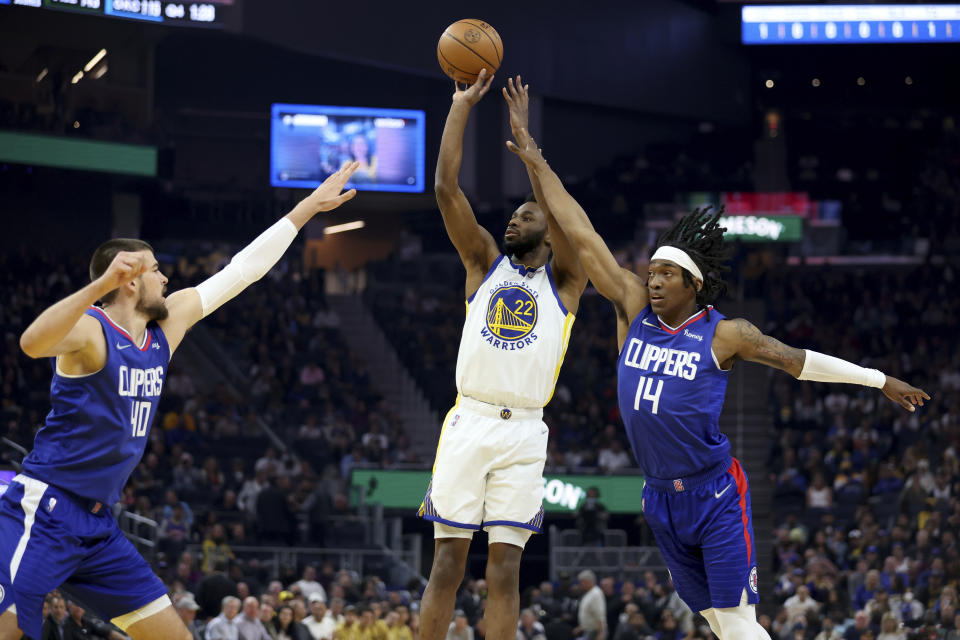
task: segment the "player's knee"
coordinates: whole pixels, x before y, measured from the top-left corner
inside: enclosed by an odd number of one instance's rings
[[[720,636],[725,640],[729,638],[752,638],[757,636],[757,626],[755,609],[754,605],[743,605],[736,607],[714,609],[717,622],[720,629]]]
[[[462,580],[463,576],[465,558],[456,544],[444,544],[439,541],[430,575],[430,581],[440,588],[457,588]]]
[[[512,545],[498,544],[490,546],[488,560],[486,576],[488,587],[491,593],[512,593],[518,590],[519,582],[519,573],[521,553],[521,549]]]

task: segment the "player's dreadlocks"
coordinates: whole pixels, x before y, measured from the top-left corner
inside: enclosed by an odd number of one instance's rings
[[[726,264],[730,256],[730,248],[724,244],[723,237],[726,228],[720,227],[718,221],[725,211],[723,205],[711,214],[711,206],[696,209],[679,220],[658,238],[657,247],[672,246],[685,251],[700,269],[704,277],[702,289],[696,294],[696,302],[698,306],[708,306],[727,291],[727,283],[721,278],[724,272],[730,271],[730,267]],[[695,288],[694,278],[688,270],[682,269],[684,284]]]

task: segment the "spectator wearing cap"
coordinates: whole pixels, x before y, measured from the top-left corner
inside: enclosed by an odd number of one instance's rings
[[[239,612],[241,603],[235,596],[225,596],[221,602],[221,612],[207,625],[205,633],[205,640],[239,640],[238,628],[234,623],[234,618],[236,618]]]
[[[474,640],[474,630],[469,626],[467,617],[464,611],[459,609],[454,612],[454,619],[450,624],[446,636],[446,640]]]
[[[190,632],[193,640],[202,640],[202,635],[197,625],[196,620],[197,611],[201,608],[196,602],[193,595],[189,593],[184,593],[175,600],[175,609],[186,627]]]
[[[311,596],[315,594],[319,595],[324,603],[326,600],[326,593],[323,586],[316,580],[316,568],[312,565],[307,565],[304,569],[302,578],[290,587],[298,587],[303,597],[310,601]]]
[[[238,640],[272,640],[271,636],[264,625],[259,618],[260,608],[260,604],[256,597],[250,596],[243,600],[242,609],[241,613],[233,620],[238,632]]]
[[[310,614],[302,621],[314,640],[332,640],[334,632],[337,624],[332,615],[328,615],[328,611],[324,599],[321,594],[315,592],[310,595],[308,599]]]

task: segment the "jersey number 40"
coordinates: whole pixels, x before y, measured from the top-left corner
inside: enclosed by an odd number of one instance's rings
[[[660,397],[663,385],[663,380],[657,380],[656,390],[652,392],[654,378],[639,377],[637,391],[635,396],[634,409],[639,411],[641,400],[648,400],[652,402],[651,414],[658,415],[658,410]]]
[[[151,404],[147,401],[133,401],[131,407],[131,413],[132,437],[141,437],[146,435],[150,421],[150,416]]]

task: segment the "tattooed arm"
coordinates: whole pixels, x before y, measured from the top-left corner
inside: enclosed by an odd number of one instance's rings
[[[805,351],[791,347],[769,336],[764,335],[760,330],[747,320],[738,318],[718,323],[713,344],[714,353],[722,368],[727,369],[738,359],[764,364],[785,371],[795,377],[800,376],[805,360]]]
[[[749,322],[743,319],[719,321],[712,346],[714,355],[721,368],[729,369],[736,360],[745,360],[767,365],[784,371],[801,380],[848,383],[880,388],[887,397],[910,411],[915,411],[914,405],[924,406],[924,399],[930,400],[930,396],[925,392],[891,376],[887,376],[875,369],[867,369],[846,361],[813,351],[797,349],[765,335]]]

